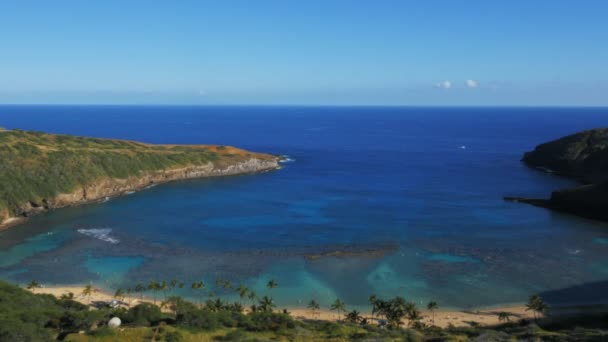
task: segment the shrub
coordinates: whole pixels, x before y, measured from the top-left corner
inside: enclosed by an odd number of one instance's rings
[[[210,331],[218,329],[220,326],[216,316],[211,312],[206,310],[196,309],[180,312],[176,317],[177,324],[188,327],[197,328]]]
[[[295,327],[295,323],[292,318],[288,315],[279,313],[263,312],[257,312],[248,314],[242,323],[243,328],[249,331],[276,331],[286,329],[292,329]]]
[[[137,305],[126,312],[121,318],[125,323],[129,323],[134,325],[145,326],[150,326],[161,320],[162,316],[161,311],[159,307],[150,303],[143,303]]]
[[[49,332],[36,324],[24,322],[22,320],[14,318],[0,318],[0,341],[38,342],[50,341],[54,340]]]

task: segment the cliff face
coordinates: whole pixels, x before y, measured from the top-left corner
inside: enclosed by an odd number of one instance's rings
[[[608,180],[608,128],[603,128],[580,132],[557,140],[542,144],[536,147],[534,151],[525,153],[522,160],[528,165],[552,171],[567,176],[574,177],[586,183],[596,183]]]
[[[152,185],[187,179],[235,175],[260,172],[279,168],[279,158],[271,155],[251,152],[228,146],[202,145],[153,145],[127,141],[86,138],[21,131],[2,131],[0,135],[0,229],[16,223],[15,219],[32,215],[52,209],[100,201],[104,199],[143,189]]]
[[[554,191],[549,199],[504,198],[508,200],[527,203],[590,218],[608,221],[608,128],[601,128],[578,133],[553,141],[539,145],[534,151],[525,153],[522,161],[532,167],[566,176],[575,178],[586,184],[579,187]]]
[[[136,177],[130,177],[126,179],[107,178],[101,179],[78,189],[70,193],[61,193],[54,197],[25,203],[19,208],[22,216],[29,216],[53,209],[96,202],[112,197],[119,196],[126,193],[143,189],[153,185],[182,180],[201,178],[247,174],[273,170],[279,168],[278,158],[266,159],[252,158],[222,167],[217,167],[211,162],[202,166],[196,166],[150,172]],[[6,221],[11,217],[6,209],[0,216],[0,222]]]

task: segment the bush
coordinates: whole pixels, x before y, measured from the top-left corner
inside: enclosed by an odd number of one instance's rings
[[[211,331],[219,329],[221,327],[220,323],[216,314],[207,310],[195,309],[190,311],[181,312],[177,315],[176,320],[178,324],[187,327],[196,328]]]
[[[161,311],[159,307],[150,303],[142,303],[128,310],[121,318],[125,323],[141,326],[150,326],[156,323],[161,320],[162,316]]]
[[[286,329],[292,329],[295,327],[295,323],[289,315],[285,314],[276,313],[268,312],[257,312],[248,314],[242,323],[243,328],[249,331],[276,331]]]
[[[51,341],[53,340],[49,331],[48,331],[43,328],[32,323],[27,323],[15,318],[0,318],[0,341],[38,342]]]

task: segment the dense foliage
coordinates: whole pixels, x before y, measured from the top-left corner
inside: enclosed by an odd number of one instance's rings
[[[60,193],[68,193],[102,178],[117,178],[122,179],[139,175],[143,172],[161,170],[186,166],[193,166],[237,158],[248,155],[246,151],[220,146],[193,146],[153,145],[121,140],[99,139],[16,130],[0,131],[0,218],[20,215],[23,204],[44,205],[44,200],[52,198]]]
[[[16,286],[0,281],[0,341],[45,341],[54,340],[56,336],[61,336],[81,330],[87,330],[105,319],[109,313],[104,310],[90,311],[87,306],[69,299],[58,299],[50,295],[36,295],[23,290]]]
[[[217,299],[206,304],[195,304],[178,297],[170,297],[162,302],[161,307],[148,303],[142,303],[129,308],[111,308],[93,309],[74,301],[67,295],[59,299],[49,295],[35,294],[0,281],[0,341],[49,341],[53,340],[84,341],[255,341],[265,340],[286,341],[502,341],[520,340],[541,341],[604,341],[608,339],[608,320],[606,315],[593,315],[533,321],[527,320],[512,320],[496,326],[481,326],[472,322],[470,327],[449,327],[444,329],[419,323],[416,306],[400,297],[386,300],[373,296],[369,299],[375,316],[388,321],[386,326],[372,324],[355,311],[348,312],[343,321],[335,322],[316,320],[295,320],[288,313],[275,311],[263,305],[265,298],[259,299],[259,305],[253,304],[249,312],[245,313],[242,305]],[[123,323],[122,329],[111,329],[106,324],[111,317],[120,317]],[[394,316],[399,316],[408,321],[416,323],[404,329]],[[542,302],[538,296],[532,296],[528,305],[537,306]],[[35,291],[38,285],[33,282],[29,287]]]

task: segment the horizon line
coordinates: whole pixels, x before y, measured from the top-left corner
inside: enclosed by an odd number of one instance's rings
[[[313,107],[317,108],[322,107],[347,108],[351,107],[372,108],[577,108],[600,109],[608,109],[608,104],[604,105],[557,105],[553,104],[511,105],[488,105],[436,104],[411,105],[405,104],[201,104],[169,103],[148,104],[140,103],[46,103],[0,103],[0,107],[19,106],[25,107],[30,106],[81,107],[183,107]]]

